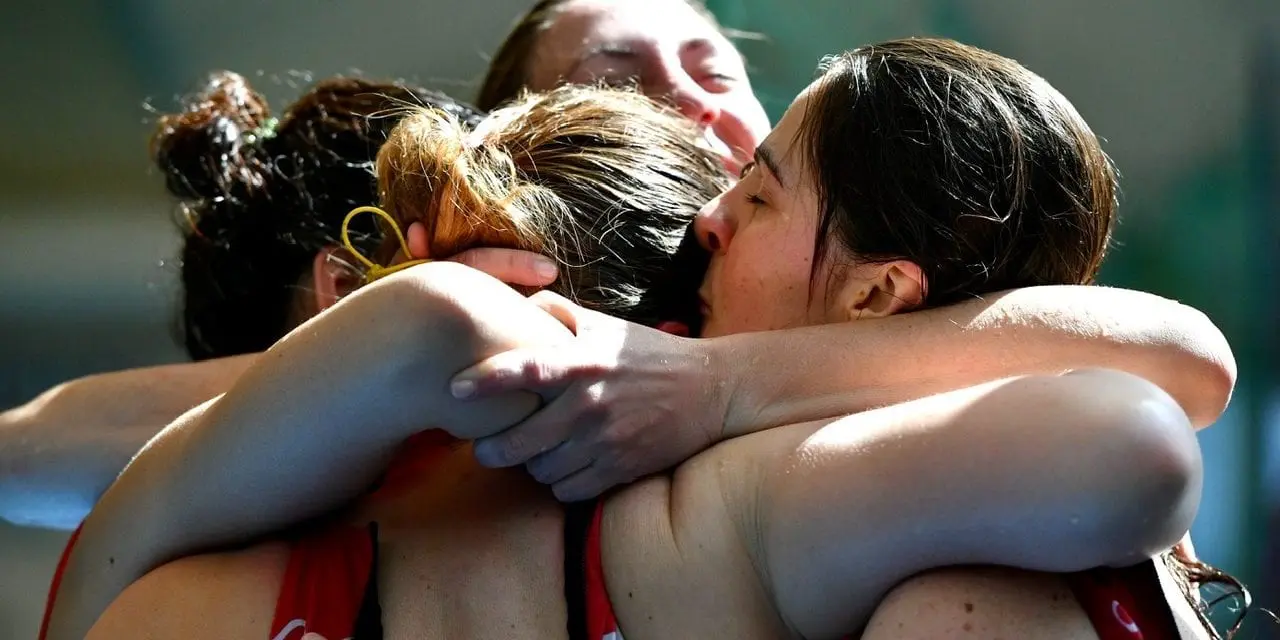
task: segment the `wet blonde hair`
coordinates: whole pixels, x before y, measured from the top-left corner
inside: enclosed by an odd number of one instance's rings
[[[430,255],[414,257],[444,258],[473,247],[501,247],[534,250],[554,258],[561,265],[561,276],[552,288],[583,305],[650,325],[696,305],[693,295],[702,273],[679,274],[675,256],[697,211],[730,184],[718,156],[700,147],[698,132],[687,120],[632,91],[566,86],[541,94],[525,94],[506,107],[492,113],[470,132],[451,115],[438,110],[418,109],[402,119],[378,154],[376,168],[383,206],[403,229],[418,221],[426,226]],[[671,309],[675,289],[683,290],[679,310]],[[379,255],[385,259],[396,248],[386,243]]]

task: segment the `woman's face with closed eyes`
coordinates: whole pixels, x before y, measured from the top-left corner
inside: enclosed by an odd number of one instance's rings
[[[736,175],[747,162],[770,129],[768,118],[750,86],[741,54],[715,26],[684,0],[572,0],[564,4],[541,35],[530,66],[529,87],[536,91],[549,89],[561,83],[635,85],[646,95],[670,103],[703,128],[707,145],[722,156],[729,171]]]

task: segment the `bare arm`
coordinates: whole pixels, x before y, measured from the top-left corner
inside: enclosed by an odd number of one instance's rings
[[[734,482],[744,492],[733,500],[755,517],[743,519],[743,540],[754,541],[754,559],[787,624],[803,637],[832,637],[865,624],[874,606],[894,584],[925,569],[960,564],[1002,565],[1049,572],[1070,572],[1101,565],[1125,565],[1153,555],[1178,541],[1193,519],[1199,499],[1202,470],[1196,438],[1184,414],[1168,396],[1148,382],[1116,371],[1092,371],[1056,376],[1031,376],[992,383],[814,425],[785,427],[725,442],[721,458],[755,460],[753,476]]]
[[[537,479],[551,485],[562,501],[594,497],[610,487],[673,466],[722,439],[804,421],[849,414],[1015,375],[1048,374],[1079,368],[1112,368],[1149,379],[1175,398],[1198,428],[1212,423],[1226,407],[1236,378],[1235,360],[1222,333],[1200,311],[1151,294],[1103,287],[1053,286],[1010,291],[950,306],[874,320],[692,340],[622,322],[549,296],[542,301],[573,328],[578,338],[565,347],[524,349],[501,354],[462,373],[456,382],[473,382],[470,398],[524,389],[554,397],[545,407],[503,434],[477,443],[476,457],[489,467],[525,464]],[[557,446],[572,439],[573,447]]]
[[[224,396],[188,413],[155,438],[124,471],[87,518],[58,592],[48,638],[82,638],[97,617],[124,588],[154,567],[177,556],[255,537],[340,507],[369,487],[405,438],[427,427],[439,427],[465,438],[492,433],[523,417],[536,406],[537,398],[522,393],[479,403],[462,403],[449,396],[446,382],[453,373],[476,360],[521,345],[567,339],[567,330],[512,289],[479,272],[455,265],[435,263],[411,269],[365,288],[295,330],[261,356]],[[476,323],[472,318],[498,318],[498,322]]]
[[[726,438],[774,426],[865,410],[1016,375],[1054,373],[1081,368],[1107,368],[1127,372],[1153,382],[1174,397],[1197,428],[1209,425],[1225,411],[1236,379],[1236,364],[1224,336],[1203,313],[1174,301],[1138,291],[1098,287],[1058,286],[1014,290],[946,307],[856,323],[722,337],[711,340],[712,358],[723,372],[750,372],[735,376],[736,388],[727,412]]]
[[[254,361],[252,355],[194,363],[167,365],[87,376],[56,386],[25,405],[0,413],[0,518],[22,525],[69,529],[77,526],[103,492],[149,439],[182,413],[228,389],[243,370]]]
[[[257,354],[192,363],[167,365],[92,375],[56,386],[25,405],[0,413],[0,518],[21,525],[74,529],[134,455],[158,432],[188,410],[226,391],[253,361]],[[545,286],[556,279],[556,263],[534,252],[497,248],[475,248],[450,258],[514,285]]]

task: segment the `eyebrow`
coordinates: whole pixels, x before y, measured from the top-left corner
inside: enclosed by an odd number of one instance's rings
[[[780,171],[776,159],[770,150],[761,145],[754,151],[754,158],[757,163],[767,168],[781,186],[785,189],[786,185],[783,175]]]

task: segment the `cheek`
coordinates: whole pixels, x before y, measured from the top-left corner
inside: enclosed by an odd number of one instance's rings
[[[724,257],[722,280],[736,316],[757,315],[761,321],[785,325],[794,324],[794,318],[807,315],[811,254],[804,243],[771,241],[766,243],[749,235],[735,238],[729,254]]]

